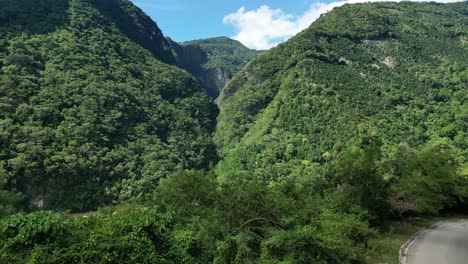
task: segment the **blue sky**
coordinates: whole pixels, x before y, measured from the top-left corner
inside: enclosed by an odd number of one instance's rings
[[[245,7],[245,12],[258,10],[261,6],[267,6],[273,10],[281,9],[286,14],[301,17],[314,1],[310,0],[131,0],[155,20],[165,35],[177,41],[184,41],[196,39],[223,36],[234,37],[240,30],[231,24],[222,22],[225,16],[237,12],[241,7]]]
[[[257,49],[268,49],[288,39],[306,28],[322,14],[334,8],[347,3],[374,2],[387,0],[326,0],[322,1],[316,0],[131,0],[155,20],[165,35],[170,37],[176,41],[183,41],[221,36],[227,36],[238,40],[250,48]],[[436,0],[440,2],[454,2],[460,0]]]
[[[165,34],[178,41],[181,41],[225,35],[229,36],[235,34],[235,29],[231,26],[223,23],[223,19],[225,15],[236,12],[243,6],[248,10],[253,10],[265,5],[275,8],[280,8],[286,12],[299,15],[309,8],[312,0],[131,0],[141,8],[156,21]]]

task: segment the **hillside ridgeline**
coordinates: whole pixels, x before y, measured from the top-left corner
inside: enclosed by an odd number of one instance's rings
[[[237,41],[224,37],[190,41],[189,42],[177,43],[169,39],[176,60],[176,64],[180,67],[188,71],[198,78],[204,88],[213,98],[217,98],[228,81],[251,59],[260,52],[249,49]]]

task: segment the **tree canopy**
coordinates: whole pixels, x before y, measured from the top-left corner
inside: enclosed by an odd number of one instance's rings
[[[8,22],[1,31],[0,52],[0,158],[8,180],[6,184],[27,196],[28,207],[86,210],[102,205],[142,197],[156,186],[159,180],[180,169],[201,169],[216,161],[216,152],[210,136],[214,128],[218,109],[193,77],[185,71],[161,62],[151,53],[132,40],[135,33],[125,32],[137,28],[138,24],[127,24],[124,32],[115,20],[120,20],[119,13],[113,18],[114,9],[122,9],[131,4],[126,1],[103,2],[72,0],[49,3],[38,1],[34,17],[23,17],[22,12],[28,12],[28,1],[3,1],[1,19]],[[50,19],[60,21],[54,25],[50,22],[49,29],[37,27],[36,19],[42,21],[41,11],[52,14]],[[21,25],[26,27],[17,32],[10,29]]]
[[[236,75],[223,91],[219,99],[221,109],[215,139],[223,159],[217,168],[220,175],[251,173],[255,177],[268,180],[288,177],[311,169],[316,165],[323,165],[351,146],[356,145],[365,131],[381,139],[386,156],[396,145],[403,144],[417,148],[443,141],[461,151],[462,158],[467,159],[467,121],[466,116],[467,102],[468,62],[466,58],[466,13],[468,6],[466,2],[446,5],[434,3],[425,4],[405,2],[346,5],[336,9],[321,17],[307,29],[285,43],[256,57]]]

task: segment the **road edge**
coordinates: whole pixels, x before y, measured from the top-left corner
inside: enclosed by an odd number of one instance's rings
[[[443,223],[443,221],[442,221],[431,225],[428,227],[421,230],[416,233],[407,241],[400,247],[399,254],[399,263],[402,264],[407,264],[408,258],[407,260],[408,255],[408,251],[409,249],[415,242],[418,238],[428,231]]]

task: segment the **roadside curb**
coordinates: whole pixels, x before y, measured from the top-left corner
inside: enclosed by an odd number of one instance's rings
[[[429,230],[430,230],[443,223],[444,222],[439,222],[421,230],[416,233],[406,242],[400,247],[399,256],[399,263],[402,264],[407,264],[408,258],[407,260],[408,255],[408,251],[410,247],[414,244],[416,240],[426,232]]]

